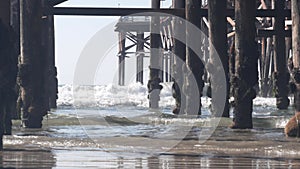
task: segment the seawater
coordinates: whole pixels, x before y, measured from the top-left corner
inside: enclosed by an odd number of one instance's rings
[[[5,136],[4,141],[5,150],[0,153],[0,166],[4,168],[154,168],[162,168],[166,169],[173,168],[267,168],[300,168],[300,152],[299,139],[293,138],[285,138],[283,129],[288,120],[294,113],[292,109],[280,111],[275,108],[275,98],[255,98],[254,103],[254,130],[233,130],[228,128],[232,119],[212,118],[209,111],[210,99],[202,97],[203,115],[199,118],[188,117],[184,116],[174,117],[171,112],[175,103],[171,93],[171,84],[164,84],[160,99],[161,110],[156,112],[148,111],[147,87],[140,84],[135,83],[123,88],[115,85],[91,86],[83,86],[61,85],[59,89],[59,107],[44,118],[42,129],[26,129],[20,128],[20,121],[14,121],[13,136]]]

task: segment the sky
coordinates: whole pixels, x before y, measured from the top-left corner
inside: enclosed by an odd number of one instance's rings
[[[77,16],[55,16],[55,43],[56,65],[58,69],[58,78],[59,84],[72,84],[76,67],[79,58],[90,41],[100,32],[101,37],[101,30],[107,27],[117,21],[120,17]],[[60,7],[117,7],[121,8],[130,7],[134,8],[142,7],[144,8],[151,7],[151,0],[70,0],[57,6]],[[118,52],[118,47],[116,43],[115,45],[107,49],[107,53],[105,53],[106,59],[100,63],[102,63],[97,70],[98,73],[95,78],[95,84],[108,84],[116,81],[117,64],[118,60],[116,56]],[[169,7],[171,4],[171,0],[162,1],[162,7]],[[127,59],[130,65],[134,65],[134,59]],[[125,70],[130,69],[134,72],[133,66],[127,66]],[[127,77],[127,80],[131,80],[136,79],[133,77]],[[115,38],[117,38],[117,34],[115,34]],[[147,77],[147,74],[143,75]]]

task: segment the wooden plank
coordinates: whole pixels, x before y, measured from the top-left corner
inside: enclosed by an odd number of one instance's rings
[[[235,36],[235,32],[231,32],[227,34],[227,38],[232,38],[230,37]]]
[[[267,6],[264,0],[261,0],[261,4],[263,9],[267,9]]]
[[[235,27],[235,23],[233,19],[229,17],[225,18],[227,19],[228,23],[230,23],[232,27]]]

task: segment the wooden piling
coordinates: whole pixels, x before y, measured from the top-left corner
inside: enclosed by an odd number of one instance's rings
[[[160,61],[162,56],[161,55],[161,39],[159,34],[160,32],[160,17],[158,16],[152,16],[151,21],[150,32],[151,30],[150,37],[150,42],[151,46],[150,53],[150,78],[148,82],[149,103],[149,107],[152,109],[157,109],[159,108],[160,90],[162,89],[160,76]],[[160,9],[160,0],[153,0],[151,1],[151,5],[153,9]]]
[[[274,8],[277,13],[277,14],[274,20],[274,28],[275,32],[274,41],[274,69],[275,71],[273,75],[274,77],[275,86],[274,87],[275,91],[276,103],[278,109],[287,109],[289,105],[288,92],[289,94],[288,88],[289,82],[287,66],[287,60],[285,52],[285,47],[286,49],[285,42],[285,38],[284,34],[285,28],[285,18],[283,14],[284,13],[285,5],[285,1],[279,0],[273,0],[274,6]]]
[[[10,0],[10,23],[13,33],[14,43],[14,47],[15,57],[18,58],[20,54],[20,5],[19,0]],[[21,112],[19,108],[19,106],[17,106],[17,101],[14,101],[12,107],[11,106],[12,114],[12,118],[15,119],[21,119]],[[19,87],[17,83],[15,84],[15,88],[17,92],[15,98],[16,96],[16,100],[18,99],[19,89]]]
[[[119,35],[119,63],[118,67],[119,73],[119,77],[118,75],[119,80],[118,84],[121,86],[124,86],[125,84],[125,63],[126,51],[125,47],[126,49],[126,36],[125,32],[120,32]]]
[[[10,23],[14,36],[14,47],[15,57],[18,58],[20,54],[20,5],[19,0],[10,0]],[[12,115],[12,119],[21,119],[21,113],[20,108],[17,103],[17,101],[16,101],[12,104],[14,104],[11,109],[13,109]],[[15,87],[16,93],[15,98],[16,96],[16,100],[18,100],[19,88],[19,87],[16,81]],[[17,60],[16,60],[17,62],[19,61]],[[16,68],[17,70],[17,67]]]
[[[9,5],[9,0],[4,0],[0,2],[0,35],[4,35],[6,33],[5,30],[9,24],[9,8],[8,3]],[[3,148],[3,139],[4,131],[5,113],[5,104],[2,102],[6,100],[5,99],[4,95],[1,93],[3,93],[5,89],[1,84],[0,89],[0,99],[1,103],[0,104],[0,150],[4,149]],[[5,40],[8,40],[1,36],[0,37],[0,58],[1,60],[0,65],[5,64],[7,63],[3,63],[6,52],[5,50],[2,46],[3,43],[3,45],[6,43]],[[3,71],[1,66],[1,75]],[[1,81],[3,77],[1,76]]]
[[[186,59],[187,71],[186,75],[183,89],[186,96],[186,100],[185,113],[191,115],[201,115],[201,98],[202,92],[204,85],[203,77],[204,73],[204,65],[199,57],[203,56],[198,56],[192,49],[188,47],[186,53]],[[201,4],[201,0],[186,0],[186,7],[185,5],[186,13],[186,20],[188,21],[199,29],[201,29],[201,24],[200,20],[201,16],[200,12]],[[186,31],[186,36],[187,44],[199,44],[199,49],[201,46],[201,37],[195,38],[191,28],[187,26]],[[199,97],[196,93],[199,92]]]
[[[137,50],[136,48],[137,54],[136,59],[137,69],[136,67],[137,72],[136,77],[136,81],[141,83],[142,85],[143,83],[143,73],[144,57],[145,57],[144,50],[144,33],[140,32],[138,32],[137,35]]]
[[[0,16],[3,24],[7,26],[7,28],[10,24],[10,0],[2,0],[0,3],[1,6],[0,7],[1,11],[0,9]]]
[[[289,60],[289,59],[292,55],[291,56],[292,44],[292,38],[290,35],[289,37],[285,37],[286,43],[286,56],[288,60]],[[290,1],[286,1],[285,5],[286,9],[291,10],[291,3]],[[289,32],[290,31],[292,30],[292,26],[291,25],[287,25],[286,28]],[[290,17],[286,17],[286,20],[292,20],[292,18]]]
[[[11,134],[11,114],[16,110],[12,108],[16,104],[12,104],[16,101],[16,92],[15,87],[16,83],[17,63],[17,54],[15,53],[14,38],[15,37],[14,32],[10,26],[10,0],[4,0],[0,2],[0,62],[0,77],[1,81],[0,86],[0,150],[3,150],[3,145],[2,138],[4,134],[8,135]]]
[[[44,53],[43,51],[42,57],[44,57],[44,64],[45,68],[43,69],[44,73],[43,71],[44,84],[43,82],[44,88],[43,86],[44,92],[45,102],[44,104],[47,111],[50,111],[49,98],[50,91],[49,88],[50,88],[49,83],[50,78],[49,73],[50,72],[49,69],[50,60],[50,55],[49,53],[51,52],[49,47],[50,43],[49,38],[49,29],[50,25],[48,21],[48,16],[42,15],[42,28],[41,32],[42,40],[42,46]],[[49,8],[48,7],[48,2],[50,2],[46,0],[42,0],[42,7],[45,9]]]
[[[173,96],[175,99],[175,107],[173,111],[174,114],[179,114],[181,110],[183,112],[181,108],[183,107],[184,109],[185,105],[185,97],[182,90],[183,84],[183,63],[185,63],[186,59],[186,48],[185,44],[178,39],[174,39],[174,45],[172,50],[174,55],[174,59],[173,80],[173,87],[172,85]],[[184,22],[182,22],[179,18],[175,18],[173,22],[173,28],[174,36],[178,37],[181,39],[186,39],[185,32],[184,34],[180,28],[185,28]],[[173,4],[175,9],[184,9],[185,7],[185,0],[173,0]]]
[[[229,50],[229,65],[230,81],[230,96],[233,97],[234,95],[234,89],[235,91],[234,87],[235,71],[236,71],[235,66],[236,55],[235,48],[235,43],[233,39]]]
[[[49,107],[54,109],[57,108],[58,91],[58,87],[57,70],[55,63],[55,38],[54,21],[54,17],[53,15],[49,15],[47,16],[48,28],[47,30],[48,34],[47,38],[48,42],[48,47],[47,45],[48,51],[48,74],[49,100]]]
[[[13,29],[14,30],[16,43],[15,42],[16,48],[16,53],[19,54],[20,54],[20,5],[19,0],[11,0],[10,6],[11,12],[10,22],[11,26]]]
[[[43,45],[43,35],[42,31],[43,25],[42,16],[43,8],[42,1],[20,0],[20,17],[21,55],[19,67],[19,71],[18,80],[20,86],[22,103],[22,118],[24,127],[33,128],[39,128],[42,126],[42,122],[43,116],[47,114],[47,108],[46,101],[49,97],[45,93],[45,79],[44,77],[47,65],[46,64],[45,49]]]
[[[209,41],[210,49],[216,49],[214,50],[210,50],[209,54],[210,54],[208,69],[211,73],[210,79],[211,83],[212,90],[216,93],[221,93],[225,91],[226,95],[225,107],[220,106],[223,100],[217,100],[220,98],[217,96],[212,96],[212,113],[216,116],[229,117],[229,88],[230,90],[229,83],[229,62],[227,50],[228,47],[227,42],[227,22],[226,17],[227,1],[223,0],[208,0],[208,8],[209,30]],[[223,68],[220,67],[223,66],[224,71],[226,78],[226,83],[222,82],[216,73]],[[218,62],[216,61],[219,57],[220,61],[221,59],[222,65],[217,65]]]
[[[52,15],[44,15],[42,18],[42,27],[43,25],[42,34],[42,44],[45,51],[44,53],[46,69],[45,67],[44,77],[45,83],[44,82],[45,88],[45,96],[47,96],[46,101],[45,99],[45,104],[48,108],[49,112],[51,108],[55,109],[57,107],[56,103],[58,91],[57,73],[55,65],[55,44],[54,40],[55,36],[54,29],[54,16]],[[47,9],[52,7],[50,2],[47,0],[42,0],[42,4],[44,9]]]
[[[293,57],[293,63],[291,76],[294,83],[294,104],[296,111],[296,112],[300,112],[300,0],[291,0],[292,21],[292,37]]]
[[[257,45],[255,41],[256,29],[255,22],[256,1],[239,0],[235,0],[235,6],[236,28],[235,42],[236,60],[234,83],[234,100],[235,104],[234,111],[234,122],[231,128],[238,128],[243,129],[248,128],[252,128],[253,126],[252,120],[253,100],[256,96],[256,91],[253,89],[258,82],[258,69],[257,64],[258,56]]]

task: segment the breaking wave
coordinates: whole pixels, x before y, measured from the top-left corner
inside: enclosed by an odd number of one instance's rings
[[[149,104],[148,95],[148,91],[147,86],[140,83],[133,83],[127,86],[122,86],[110,84],[108,85],[84,86],[62,85],[59,86],[58,103],[58,107],[65,107],[88,108],[110,107],[113,106],[132,106],[144,108],[147,108]],[[172,83],[163,83],[163,88],[160,95],[161,98],[159,103],[161,108],[169,108],[174,107],[175,101],[172,95]],[[275,98],[265,98],[257,97],[254,101],[254,106],[274,108],[276,107],[276,102]],[[202,103],[204,108],[208,108],[210,105],[210,98],[202,97]]]

